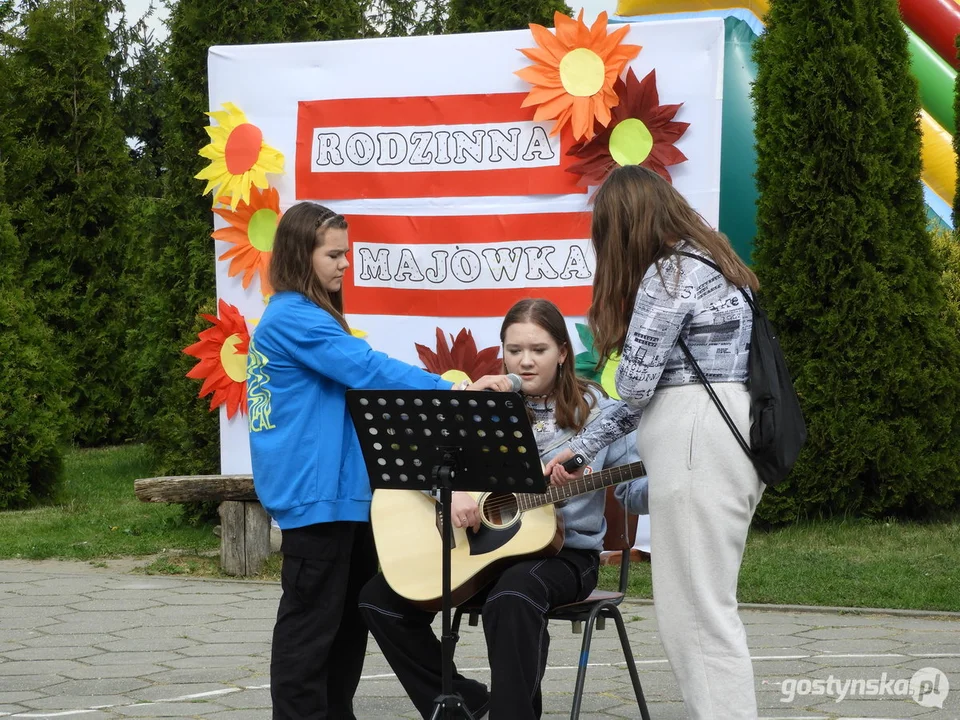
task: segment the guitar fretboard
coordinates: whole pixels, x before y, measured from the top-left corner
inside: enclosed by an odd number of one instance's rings
[[[545,493],[518,493],[516,496],[519,510],[524,511],[549,504],[553,504],[565,499],[631,480],[646,474],[643,462],[635,462],[630,464],[616,467],[585,475],[561,487],[549,487]]]

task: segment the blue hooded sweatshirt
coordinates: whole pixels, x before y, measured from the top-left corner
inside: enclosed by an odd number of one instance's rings
[[[283,530],[336,521],[369,521],[371,490],[357,435],[346,405],[346,389],[450,390],[451,382],[373,350],[364,340],[350,335],[330,314],[297,292],[280,292],[273,296],[253,334],[248,351],[247,394],[251,457],[255,489],[262,504]]]

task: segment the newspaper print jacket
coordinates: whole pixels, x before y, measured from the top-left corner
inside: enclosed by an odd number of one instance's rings
[[[631,320],[628,327],[616,379],[617,392],[626,403],[572,440],[569,447],[589,459],[601,448],[635,429],[639,423],[643,408],[650,400],[658,387],[698,383],[698,378],[676,342],[682,337],[705,375],[710,382],[747,382],[749,343],[752,326],[752,313],[738,288],[711,267],[692,258],[674,254],[651,266],[645,274],[638,291]],[[675,248],[711,259],[708,255],[688,241],[681,241]]]

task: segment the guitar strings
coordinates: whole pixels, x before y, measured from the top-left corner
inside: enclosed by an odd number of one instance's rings
[[[519,509],[522,504],[522,500],[517,496],[524,495],[528,495],[535,496],[539,505],[543,505],[562,500],[568,498],[559,497],[555,500],[551,500],[546,502],[541,501],[542,496],[534,493],[517,493],[509,495],[498,496],[484,503],[484,507],[495,510],[501,510],[511,506],[515,506]],[[575,483],[570,483],[576,489],[580,489],[575,487]]]
[[[565,499],[569,497],[560,497],[555,500],[547,502],[541,502],[541,495],[534,493],[510,493],[492,498],[483,504],[484,509],[499,511],[514,506],[519,511],[533,508],[521,508],[522,504],[521,496],[525,495],[536,496],[540,506]],[[558,489],[570,488],[580,490],[587,490],[587,478],[582,478]],[[578,487],[583,482],[583,488]],[[594,490],[601,489],[598,487],[594,488]]]

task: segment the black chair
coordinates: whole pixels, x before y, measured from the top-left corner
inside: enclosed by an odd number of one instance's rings
[[[547,614],[547,620],[570,621],[574,633],[583,633],[582,645],[570,719],[575,720],[579,719],[591,643],[594,629],[605,630],[605,620],[610,617],[615,622],[642,720],[651,720],[645,700],[630,644],[619,607],[627,592],[631,555],[638,551],[632,550],[636,528],[636,516],[630,516],[614,496],[612,488],[608,488],[605,509],[607,527],[604,539],[604,551],[601,556],[601,564],[620,564],[619,591],[596,590],[583,601],[556,607]],[[482,606],[468,602],[457,608],[453,622],[453,632],[458,634],[462,616],[467,613],[469,626],[479,625]]]

